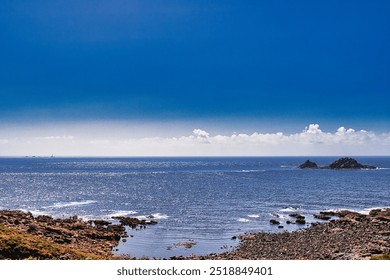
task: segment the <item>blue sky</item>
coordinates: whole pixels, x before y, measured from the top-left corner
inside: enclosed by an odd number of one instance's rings
[[[324,127],[334,130],[341,126],[384,132],[389,131],[390,115],[390,1],[270,1],[188,0],[38,1],[5,1],[0,4],[0,125],[19,125],[52,123],[111,122],[153,123],[160,122],[177,122],[203,125],[210,128],[224,127],[224,131],[248,130],[264,127],[275,133],[279,128],[287,130],[318,122]]]

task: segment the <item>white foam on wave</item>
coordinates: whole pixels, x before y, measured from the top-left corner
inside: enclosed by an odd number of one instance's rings
[[[81,215],[77,217],[84,221],[95,220],[99,220],[102,218],[97,216],[91,215]]]
[[[115,211],[110,214],[109,214],[104,217],[108,218],[122,216],[127,216],[136,214],[139,212],[128,210],[117,210],[119,211]]]
[[[54,204],[50,206],[42,207],[44,209],[58,208],[75,207],[91,204],[96,203],[98,202],[94,200],[87,200],[85,201],[80,201],[64,202],[60,202],[54,203]]]
[[[23,209],[19,209],[19,210],[27,213],[28,212],[29,212],[35,217],[42,215],[51,215],[47,212],[38,210],[31,210]]]
[[[248,219],[242,218],[240,218],[236,221],[246,223],[251,221]]]
[[[245,173],[260,172],[265,172],[265,170],[240,170],[242,171],[237,171],[240,172]]]
[[[275,218],[276,216],[276,218],[285,219],[289,219],[289,216],[285,214],[277,213],[269,213],[269,215]]]
[[[343,209],[339,208],[341,209],[331,209],[321,210],[321,212],[335,212],[344,210],[348,210],[349,209]],[[349,211],[355,211],[357,210],[352,210],[350,208]]]
[[[280,209],[280,212],[294,212],[299,211],[302,209],[298,207],[288,207],[286,208]]]
[[[141,219],[152,219],[156,220],[167,219],[170,217],[168,215],[159,213],[152,213],[154,214],[145,215],[141,215],[136,217],[136,218]]]
[[[390,206],[386,206],[388,207],[378,207],[366,208],[360,211],[357,212],[361,214],[367,214],[365,215],[370,214],[368,213],[372,210],[379,209],[384,210],[382,209],[390,208]]]
[[[345,208],[331,209],[326,210],[323,212],[336,212],[336,213],[340,211],[347,211],[356,212],[360,214],[368,215],[371,210],[380,209],[384,210],[382,209],[390,208],[390,206],[377,206],[379,207],[375,207],[360,209]]]
[[[254,218],[258,218],[261,216],[257,214],[250,214],[246,216],[249,216],[247,217]]]

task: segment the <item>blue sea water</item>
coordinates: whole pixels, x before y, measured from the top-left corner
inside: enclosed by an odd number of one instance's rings
[[[85,219],[109,219],[113,216],[122,215],[141,218],[152,215],[159,223],[142,230],[127,229],[130,237],[120,243],[115,252],[138,257],[146,256],[168,258],[175,255],[205,254],[227,250],[238,243],[232,237],[246,232],[259,231],[279,232],[285,230],[294,230],[307,226],[289,225],[285,223],[289,213],[296,212],[305,215],[308,222],[314,221],[311,214],[330,209],[348,209],[366,212],[371,208],[390,207],[390,157],[356,157],[358,161],[364,164],[379,166],[377,170],[301,170],[295,167],[304,161],[308,157],[236,157],[234,158],[0,158],[0,209],[21,209],[29,211],[36,215],[47,214],[57,217],[65,217],[77,215]],[[337,157],[309,157],[320,165],[328,165]],[[270,219],[280,220],[284,228],[280,229],[268,223]],[[177,244],[191,240],[194,244],[191,248],[185,248]]]

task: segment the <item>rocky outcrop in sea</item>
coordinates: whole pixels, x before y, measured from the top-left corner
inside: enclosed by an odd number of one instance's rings
[[[355,159],[347,157],[343,157],[335,161],[329,165],[320,167],[314,162],[307,160],[305,162],[298,166],[298,168],[303,169],[319,169],[317,168],[326,169],[333,169],[337,170],[346,169],[376,169],[377,167],[369,165],[364,165],[360,163]]]
[[[376,169],[376,167],[375,166],[365,165],[358,163],[355,159],[347,157],[343,157],[335,161],[329,165],[329,168],[332,169]]]
[[[298,166],[299,168],[304,169],[317,169],[318,167],[318,165],[316,163],[309,160],[306,160],[305,162]]]

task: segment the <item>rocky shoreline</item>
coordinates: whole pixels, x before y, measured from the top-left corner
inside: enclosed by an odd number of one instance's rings
[[[378,257],[390,258],[390,209],[374,209],[367,215],[349,211],[329,212],[323,212],[315,214],[315,218],[327,221],[319,223],[313,223],[310,227],[292,232],[272,233],[261,232],[239,236],[240,242],[239,246],[231,251],[219,254],[211,254],[206,256],[174,257],[170,259],[208,259],[212,260],[265,259],[296,260],[307,259],[311,260],[332,259],[346,260],[369,259]],[[84,221],[75,216],[67,219],[55,219],[49,216],[40,216],[34,217],[31,213],[14,210],[0,210],[0,259],[133,259],[129,256],[116,255],[112,252],[121,239],[127,237],[125,226],[142,228],[148,225],[152,225],[157,222],[124,217],[113,217],[120,221],[117,225],[105,220]],[[304,221],[304,217],[298,214],[290,216],[297,220]]]
[[[125,226],[136,228],[143,228],[148,225],[156,224],[157,222],[153,220],[140,220],[136,218],[120,217],[111,217],[119,221],[116,225],[106,220],[96,220],[84,221],[76,216],[65,219],[55,219],[47,215],[43,215],[35,217],[29,212],[14,210],[0,210],[0,259],[24,259],[28,258],[37,259],[130,259],[130,256],[118,256],[113,253],[113,248],[117,246],[121,238],[128,237]],[[43,250],[49,248],[51,250]]]
[[[192,259],[229,260],[247,259],[256,260],[261,259],[284,260],[354,260],[382,258],[389,259],[390,249],[390,208],[388,209],[379,209],[373,210],[367,215],[349,211],[329,212],[323,212],[318,218],[328,217],[332,215],[338,216],[338,219],[333,219],[328,222],[316,223],[307,228],[292,232],[274,233],[266,233],[262,232],[254,234],[249,234],[240,236],[240,244],[235,250],[219,254],[213,254],[203,257],[192,257]]]

